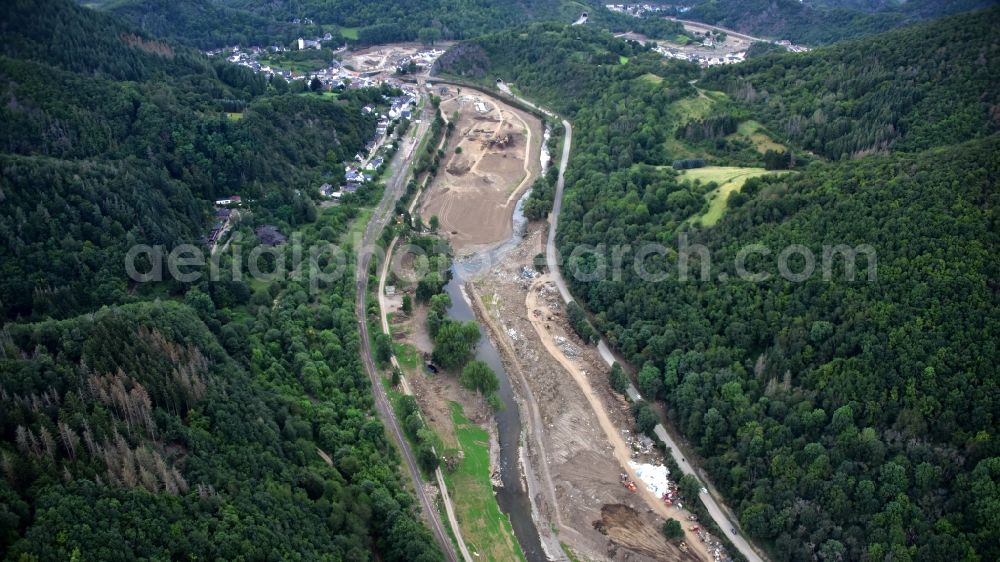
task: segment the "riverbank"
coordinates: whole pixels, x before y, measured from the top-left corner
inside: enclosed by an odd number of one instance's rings
[[[616,457],[615,448],[583,392],[554,357],[545,348],[531,324],[525,301],[538,274],[532,267],[533,258],[543,249],[546,230],[543,222],[530,225],[523,241],[499,260],[492,268],[467,285],[479,321],[487,330],[495,347],[501,352],[505,368],[522,397],[525,442],[524,455],[530,495],[542,521],[548,519],[550,544],[562,543],[580,559],[681,560],[711,560],[699,544],[691,544],[688,552],[664,539],[659,529],[669,512],[658,498],[653,499],[623,487],[620,477],[630,459],[649,464],[663,463],[655,450],[640,451],[627,403],[611,392],[599,356],[580,342],[570,342],[576,360],[585,364],[589,380],[614,427],[619,429],[616,437],[636,447]],[[532,476],[537,486],[531,490]]]

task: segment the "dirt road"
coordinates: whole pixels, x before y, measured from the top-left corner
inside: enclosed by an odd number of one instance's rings
[[[635,482],[641,482],[631,465],[631,449],[625,442],[618,428],[608,416],[606,407],[591,385],[589,380],[578,364],[566,356],[556,343],[547,323],[548,307],[539,303],[539,291],[546,286],[552,286],[550,275],[543,275],[535,280],[529,289],[526,300],[526,307],[529,319],[545,348],[563,367],[584,394],[606,437],[613,447],[614,455],[625,473]],[[687,544],[693,547],[704,560],[713,560],[711,556],[697,535],[684,524],[690,514],[683,510],[668,506],[644,486],[639,486],[638,493],[650,508],[665,519],[673,518],[681,521],[685,528],[685,536]]]
[[[496,98],[474,90],[442,86],[449,92],[442,95],[441,114],[449,117],[455,129],[444,148],[439,171],[431,182],[419,207],[421,215],[425,220],[435,215],[438,219],[440,231],[459,255],[469,254],[509,239],[512,232],[512,214],[518,199],[541,173],[540,163],[534,156],[539,151],[542,135],[540,120],[533,115],[504,103]]]
[[[565,172],[570,153],[572,141],[572,125],[564,119],[565,135],[552,211],[548,217],[549,226],[545,252],[550,281],[555,285],[565,304],[573,300],[560,270],[560,260],[555,240],[565,186]],[[740,534],[738,525],[727,513],[733,513],[712,495],[703,494],[701,498],[713,519],[724,532],[735,528],[738,532],[727,537],[749,562],[765,562],[757,550]],[[684,473],[694,475],[703,480],[687,462],[662,424],[658,424],[654,431],[668,446],[675,460]],[[598,346],[602,358],[610,365],[615,361],[607,342],[602,336]],[[634,400],[639,397],[638,391],[630,384],[628,395]],[[519,101],[537,107],[526,100],[515,96]]]
[[[382,199],[373,213],[359,248],[356,275],[356,316],[358,320],[362,361],[371,383],[377,412],[393,437],[414,483],[415,492],[422,506],[424,514],[446,559],[452,562],[458,562],[452,543],[442,524],[433,500],[426,492],[425,485],[411,448],[403,433],[382,384],[382,378],[373,361],[366,315],[366,301],[368,272],[374,249],[374,243],[380,235],[388,220],[395,202],[405,190],[406,178],[413,152],[412,147],[406,151],[401,151],[391,163],[389,173]],[[426,133],[430,115],[426,106],[415,139],[421,138]]]

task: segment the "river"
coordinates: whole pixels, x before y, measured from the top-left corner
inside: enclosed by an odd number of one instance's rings
[[[497,375],[499,382],[498,395],[504,405],[504,409],[494,414],[500,450],[498,462],[502,487],[495,489],[500,509],[509,516],[514,533],[528,562],[544,562],[548,560],[532,518],[531,502],[523,482],[520,455],[522,428],[520,414],[512,385],[497,350],[483,328],[479,326],[480,338],[476,351],[476,358],[488,364]],[[452,303],[447,312],[451,318],[461,321],[475,321],[476,317],[462,286],[465,281],[475,278],[479,273],[497,263],[504,255],[522,242],[528,222],[523,213],[523,206],[531,193],[529,188],[517,202],[512,219],[513,225],[511,238],[494,246],[456,262],[451,269],[452,275],[445,289]],[[551,130],[546,126],[540,156],[543,174],[550,160],[546,144]]]

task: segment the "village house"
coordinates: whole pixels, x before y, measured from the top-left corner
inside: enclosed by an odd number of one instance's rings
[[[233,195],[229,197],[221,199],[215,201],[215,205],[220,206],[233,205],[237,205],[241,204],[241,197],[237,195]]]
[[[356,168],[348,166],[349,167],[345,167],[345,178],[348,183],[362,183],[367,180],[364,174],[363,174]]]

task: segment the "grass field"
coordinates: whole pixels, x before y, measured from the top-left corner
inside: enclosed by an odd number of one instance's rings
[[[678,123],[682,123],[694,119],[700,119],[706,116],[712,110],[712,106],[716,103],[726,99],[726,94],[707,90],[698,89],[698,95],[691,97],[678,100],[669,105],[678,119]]]
[[[325,57],[331,52],[327,49],[320,51],[309,50],[305,51],[294,51],[283,53],[276,53],[266,57],[262,57],[259,62],[263,65],[270,66],[274,68],[307,74],[329,67],[329,60]]]
[[[662,77],[652,73],[647,73],[639,77],[639,78],[643,80],[654,84],[658,84],[664,81]]]
[[[227,112],[226,114],[228,119],[232,121],[237,121],[241,120],[244,116],[245,115],[241,112]]]
[[[358,216],[353,219],[349,228],[342,237],[342,243],[349,247],[353,247],[363,239],[365,230],[373,213],[373,209],[369,207],[359,211]],[[373,189],[370,186],[364,189]]]
[[[694,119],[700,119],[709,113],[714,102],[710,98],[698,96],[699,97],[685,98],[673,103],[672,107],[682,122]]]
[[[393,351],[401,367],[410,370],[417,370],[420,366],[420,359],[417,349],[411,345],[403,343],[393,343]]]
[[[451,494],[456,513],[466,544],[477,560],[503,561],[524,560],[524,555],[513,533],[509,519],[500,509],[495,498],[490,480],[489,446],[488,433],[465,417],[461,405],[451,402],[452,420],[464,456],[454,473],[445,470],[445,479]]]
[[[345,27],[341,27],[339,30],[340,34],[345,38],[353,40],[358,40],[359,36],[359,28],[355,27],[353,28]]]
[[[714,226],[723,216],[727,207],[727,201],[731,193],[740,190],[748,178],[775,173],[762,168],[742,167],[710,166],[706,167],[686,170],[681,173],[681,177],[692,181],[699,180],[703,183],[714,182],[720,186],[705,195],[710,202],[709,208],[704,214],[690,218],[691,222],[697,222],[706,227]]]
[[[629,57],[623,56],[619,56],[619,63],[622,65],[627,64],[629,61]]]
[[[748,120],[739,124],[737,132],[726,137],[731,139],[735,138],[747,140],[752,143],[757,151],[763,154],[769,150],[781,151],[785,150],[785,146],[776,142],[763,130],[763,126],[758,122],[753,120]]]

